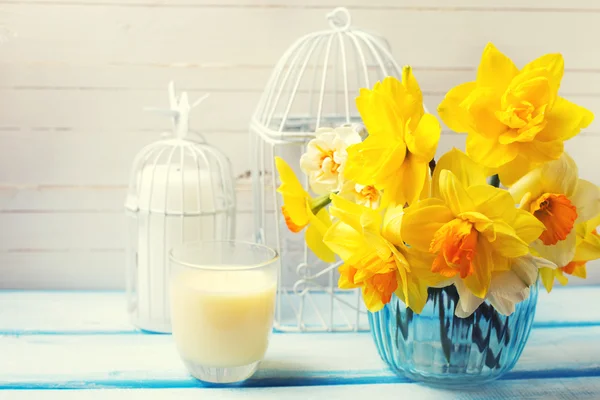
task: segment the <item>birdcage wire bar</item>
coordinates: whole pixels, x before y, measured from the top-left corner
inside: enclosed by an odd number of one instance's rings
[[[305,245],[303,235],[290,233],[280,212],[281,199],[276,190],[280,183],[275,170],[274,159],[276,155],[287,161],[301,179],[305,189],[309,190],[307,179],[299,170],[299,159],[318,128],[362,123],[353,101],[361,88],[369,87],[386,76],[401,76],[401,70],[391,54],[387,41],[380,36],[352,26],[349,10],[337,8],[327,14],[329,29],[305,35],[292,44],[275,66],[250,122],[250,149],[252,166],[255,236],[257,242],[273,246],[280,251],[282,265],[280,274],[275,323],[276,328],[285,331],[352,331],[368,329],[368,321],[359,291],[341,291],[337,289],[338,267],[342,262],[327,264],[317,259]]]

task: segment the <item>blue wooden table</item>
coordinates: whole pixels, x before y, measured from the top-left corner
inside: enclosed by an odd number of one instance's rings
[[[87,398],[133,399],[137,398],[218,399],[346,399],[361,398],[392,399],[476,399],[531,398],[600,399],[600,287],[558,288],[551,295],[541,294],[533,331],[525,350],[515,369],[501,380],[483,387],[464,391],[449,391],[425,387],[393,374],[379,358],[368,333],[275,333],[266,357],[258,373],[241,388],[209,388],[190,377],[179,360],[171,336],[140,333],[131,327],[124,312],[124,294],[120,292],[73,292],[9,291],[0,292],[0,399]]]

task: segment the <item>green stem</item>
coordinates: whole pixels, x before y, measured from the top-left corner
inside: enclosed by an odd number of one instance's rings
[[[338,191],[334,191],[329,194],[322,195],[318,197],[311,200],[310,204],[311,210],[315,215],[322,209],[331,203],[331,194],[338,194]]]

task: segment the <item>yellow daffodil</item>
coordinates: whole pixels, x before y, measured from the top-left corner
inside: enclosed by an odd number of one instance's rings
[[[593,121],[593,113],[557,95],[564,70],[564,63],[561,54],[547,54],[531,62],[519,71],[512,61],[489,43],[484,50],[477,73],[476,81],[464,83],[450,90],[438,108],[439,115],[449,128],[460,133],[467,133],[466,152],[475,162],[497,170],[503,183],[508,186],[536,166],[544,162],[558,159],[563,151],[563,142],[573,137]]]
[[[338,286],[343,289],[361,287],[366,307],[372,312],[380,310],[391,298],[393,292],[416,312],[420,312],[427,301],[427,287],[438,278],[430,270],[432,256],[428,254],[419,254],[406,248],[398,235],[398,230],[402,216],[402,208],[390,208],[383,217],[380,211],[353,203],[337,195],[332,195],[331,214],[338,218],[325,235],[324,240],[327,245],[344,260],[345,264],[339,268],[340,276]]]
[[[441,130],[438,120],[432,115],[424,112],[421,91],[410,67],[403,67],[402,83],[393,77],[387,77],[381,82],[377,82],[372,90],[362,88],[356,101],[357,107],[368,132],[368,136],[363,142],[349,146],[347,164],[344,174],[346,178],[362,185],[373,185],[383,192],[383,204],[399,204],[412,203],[418,199],[428,175],[428,164],[435,154]]]
[[[588,221],[577,224],[574,230],[576,231],[576,248],[572,259],[566,264],[556,269],[541,268],[540,273],[540,277],[547,291],[550,292],[553,287],[555,278],[562,285],[568,284],[568,277],[565,275],[570,275],[585,279],[587,277],[586,262],[600,258],[600,236],[598,235],[597,228],[600,224],[600,214]]]
[[[299,232],[308,226],[305,235],[305,240],[308,246],[316,256],[326,262],[335,262],[335,255],[323,242],[323,237],[331,224],[331,219],[325,207],[330,201],[328,195],[321,196],[315,199],[311,198],[309,194],[298,180],[293,170],[283,159],[276,157],[275,162],[278,173],[281,181],[281,186],[276,190],[283,196],[283,201],[282,212],[288,229],[293,232]]]
[[[576,249],[577,238],[575,224],[588,221],[600,212],[600,189],[595,185],[585,180],[578,178],[578,168],[574,161],[566,152],[557,160],[546,163],[526,174],[509,189],[516,202],[520,202],[520,207],[532,213],[546,228],[532,246],[541,256],[548,259],[559,266],[565,266],[573,259]]]
[[[442,157],[436,168],[442,169],[435,175],[433,185],[433,198],[420,201],[407,208],[402,221],[401,236],[410,247],[420,251],[433,253],[435,259],[430,270],[448,279],[458,282],[457,288],[462,284],[478,298],[483,299],[488,295],[493,274],[504,271],[510,271],[515,258],[529,255],[529,244],[538,238],[545,226],[529,213],[516,208],[514,200],[507,191],[487,185],[483,175],[475,169],[463,169],[465,159],[459,151],[448,153]],[[448,169],[443,166],[454,166],[457,174]]]

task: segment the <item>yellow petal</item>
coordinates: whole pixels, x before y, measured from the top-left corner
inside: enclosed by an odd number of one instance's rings
[[[354,282],[354,276],[356,273],[356,269],[348,264],[342,264],[338,269],[340,276],[338,282],[338,287],[341,289],[352,289],[358,287]]]
[[[519,72],[511,82],[502,98],[502,109],[508,108],[512,105],[517,107],[524,100],[536,107],[543,107],[553,103],[556,97],[556,91],[553,91],[550,83],[551,77],[548,71],[541,69]]]
[[[530,199],[528,200],[533,201],[546,192],[545,190],[541,167],[532,170],[523,176],[510,187],[509,192],[512,196],[515,202],[521,202],[524,197],[529,193]],[[521,207],[527,207],[528,209],[529,204],[521,203]]]
[[[387,260],[391,257],[394,250],[393,246],[382,237],[379,233],[375,234],[368,232],[367,231],[364,235],[368,250],[370,252],[377,255],[381,260]],[[380,270],[385,266],[381,265],[379,266],[374,266],[373,271],[377,273],[384,272]],[[386,269],[390,265],[385,265]]]
[[[404,213],[404,208],[401,206],[397,206],[395,207],[388,207],[384,215],[382,233],[383,237],[391,243],[397,246],[401,247],[405,246],[401,236],[401,232],[402,220]]]
[[[462,280],[469,290],[476,296],[482,299],[485,298],[489,288],[491,280],[491,273],[493,269],[493,259],[491,255],[493,251],[490,246],[486,241],[480,241],[478,243],[474,261],[474,273]]]
[[[510,162],[502,166],[497,169],[497,173],[499,176],[501,183],[505,186],[510,187],[512,185],[535,167],[535,164],[531,162],[528,158],[523,155],[519,155]]]
[[[580,243],[576,247],[576,251],[572,261],[588,261],[595,260],[600,258],[600,238],[596,235],[592,235],[592,237],[585,239]]]
[[[585,108],[577,105],[563,98],[558,97],[552,109],[547,113],[545,118],[547,123],[543,131],[539,135],[540,138],[547,141],[554,140],[567,140],[577,135],[583,129],[590,125],[594,118],[594,114]]]
[[[345,223],[351,226],[358,232],[363,232],[364,230],[368,230],[372,232],[379,232],[381,224],[381,217],[378,211],[372,209],[352,202],[335,194],[331,194],[332,204],[330,208],[331,215],[339,219]]]
[[[468,317],[483,303],[484,299],[479,297],[475,296],[469,288],[465,284],[464,280],[457,279],[454,283],[459,296],[459,300],[457,305],[455,309],[455,315],[460,318],[464,318]]]
[[[422,103],[422,93],[414,75],[411,66],[406,65],[402,69],[402,78],[401,85],[406,89],[406,93],[414,98],[417,102]],[[396,78],[390,77],[388,79],[392,79],[397,82]]]
[[[357,106],[370,136],[373,128],[376,135],[393,136],[402,139],[404,123],[410,120],[414,120],[413,130],[423,113],[422,96],[418,85],[411,72],[410,67],[406,67],[403,71],[405,82],[400,82],[397,78],[389,76],[375,85],[372,91],[366,92],[361,91],[360,97],[357,101]]]
[[[531,214],[523,209],[517,209],[515,217],[512,223],[512,227],[513,227],[517,236],[526,243],[529,244],[538,239],[542,232],[546,229],[543,223]]]
[[[404,266],[409,265],[405,257],[396,251],[395,253],[397,257],[397,264],[396,277],[398,284],[395,292],[398,293],[399,297],[404,303],[408,305],[409,301],[408,284],[408,274],[407,270]]]
[[[407,291],[408,291],[407,302],[407,306],[411,308],[417,314],[421,313],[428,299],[428,287],[427,282],[416,279],[409,279]]]
[[[383,193],[383,197],[382,201],[383,205],[392,205],[390,206],[411,204],[418,200],[427,181],[428,171],[428,162],[421,161],[415,157],[408,157],[394,175],[382,185]]]
[[[308,222],[307,198],[309,200],[309,195],[298,180],[292,168],[282,159],[276,156],[275,159],[276,167],[282,183],[281,184],[277,191],[282,194],[284,206],[289,217],[296,226],[305,226]]]
[[[422,93],[410,66],[404,66],[402,72],[402,85],[406,90],[406,96],[394,96],[394,98],[398,104],[399,114],[403,117],[404,121],[412,120],[418,122],[420,117],[424,114],[423,101]],[[395,80],[395,78],[389,77],[385,79],[391,79]]]
[[[428,252],[431,242],[436,231],[440,229],[443,225],[452,220],[454,216],[448,207],[439,201],[433,202],[438,199],[429,199],[433,201],[422,201],[407,208],[402,219],[401,230],[401,236],[403,240],[411,246],[423,252]]]
[[[516,214],[515,202],[510,193],[505,190],[494,187],[490,185],[475,185],[467,188],[467,193],[474,203],[476,211],[481,213],[493,220],[498,220],[511,221],[515,218]]]
[[[555,277],[561,285],[565,286],[568,282],[568,278],[564,275],[563,271],[559,270],[556,270],[555,273]]]
[[[578,180],[578,168],[574,160],[565,151],[558,159],[544,164],[541,168],[542,183],[545,191],[551,193],[564,194],[567,196],[571,196],[575,191]]]
[[[563,76],[564,70],[564,60],[561,54],[546,54],[536,59],[525,65],[521,72],[528,72],[535,69],[546,69],[549,73],[551,86],[553,91],[557,91]]]
[[[560,240],[555,244],[546,246],[539,240],[532,243],[532,247],[539,253],[541,257],[548,259],[558,266],[566,266],[571,261],[572,261],[575,254],[576,246],[576,231],[574,228],[567,236],[565,240]]]
[[[335,253],[324,243],[324,236],[331,225],[331,219],[326,209],[321,209],[315,217],[311,212],[309,217],[310,223],[305,234],[305,240],[308,247],[317,257],[326,262],[330,263],[335,262]]]
[[[497,252],[492,252],[491,255],[493,266],[493,272],[496,272],[507,271],[511,269],[511,260]],[[493,278],[492,281],[493,283]]]
[[[548,268],[540,268],[539,270],[540,278],[542,282],[548,293],[550,293],[551,292],[553,287],[555,274],[555,270]]]
[[[469,110],[473,123],[473,129],[469,133],[476,133],[490,139],[497,140],[498,136],[506,132],[508,128],[505,123],[498,119],[497,112],[501,105],[501,92],[489,87],[478,87],[471,92],[469,96],[461,105]]]
[[[413,247],[405,249],[403,253],[407,262],[410,266],[411,275],[423,280],[434,281],[438,283],[445,279],[438,274],[431,272],[431,267],[436,256],[432,253],[420,251]]]
[[[496,235],[496,239],[492,244],[495,251],[506,257],[513,258],[523,256],[529,254],[529,244],[522,240],[511,226],[504,222],[496,221],[494,224],[494,228]]]
[[[429,169],[426,173],[426,178],[423,187],[419,197],[419,200],[423,200],[427,199],[431,197],[431,193],[432,179]]]
[[[355,276],[355,283],[363,282],[368,280],[372,278],[373,276],[378,275],[386,274],[394,271],[397,269],[395,263],[385,262],[377,257],[372,253],[367,253],[367,259],[368,257],[370,262],[367,263],[363,262],[357,264],[357,272]]]
[[[476,87],[476,82],[467,82],[457,86],[448,91],[443,100],[438,107],[438,114],[444,123],[452,130],[458,133],[466,133],[471,131],[474,124],[472,117],[469,112],[467,107],[461,105],[464,101]]]
[[[322,240],[330,249],[340,256],[341,259],[348,263],[354,264],[364,255],[367,245],[364,236],[348,225],[340,221],[336,221],[327,231]]]
[[[400,120],[390,97],[376,90],[371,90],[362,88],[356,100],[357,108],[370,136],[381,136],[389,139],[395,137],[402,137],[403,124],[399,124]]]
[[[441,156],[436,165],[432,179],[432,196],[440,198],[439,187],[439,176],[442,170],[450,170],[462,184],[465,187],[476,185],[486,185],[486,171],[459,149],[453,148],[453,149]]]
[[[474,211],[475,206],[473,201],[469,196],[463,185],[459,181],[453,173],[447,170],[441,170],[439,178],[439,186],[440,196],[448,207],[453,212],[454,216],[467,211]]]
[[[517,144],[500,145],[496,139],[489,139],[481,135],[475,134],[470,134],[467,136],[466,147],[466,152],[474,161],[488,168],[497,168],[502,166],[515,159],[518,153],[518,148]]]
[[[504,91],[519,71],[510,58],[509,58],[498,50],[492,43],[488,43],[483,52],[477,73],[477,84],[480,86],[486,86],[493,87],[497,90]]]
[[[573,195],[571,199],[572,203],[576,206],[578,215],[577,222],[584,222],[594,217],[600,213],[600,189],[595,184],[583,179],[579,179]]]
[[[407,131],[405,134],[405,138],[406,144],[412,156],[418,157],[421,161],[425,161],[429,162],[435,155],[438,143],[440,138],[441,128],[437,118],[431,114],[426,113],[421,118],[415,131]]]
[[[379,182],[386,177],[398,170],[403,163],[406,153],[406,147],[403,141],[394,140],[396,139],[369,135],[363,142],[349,146],[347,150],[348,155],[346,165],[344,171],[344,178],[365,185],[371,185]]]
[[[301,197],[306,197],[307,193],[297,178],[293,170],[284,160],[279,157],[275,157],[275,162],[276,166],[280,179],[282,183],[277,191],[283,195],[287,195]]]
[[[586,279],[587,275],[586,266],[584,263],[583,265],[579,265],[575,267],[572,273],[572,275],[583,279]]]
[[[585,224],[585,228],[583,231],[585,236],[586,235],[591,234],[595,232],[596,228],[600,226],[600,214],[599,214],[594,217],[588,220]]]
[[[476,230],[480,232],[484,233],[488,230],[493,228],[493,221],[484,215],[478,212],[471,211],[469,212],[464,212],[458,215],[458,218],[468,221],[475,225]],[[495,234],[492,234],[493,238],[495,239]]]
[[[371,290],[367,287],[363,286],[362,291],[362,296],[366,306],[369,311],[373,313],[381,310],[385,305],[382,301],[380,296],[376,291]]]
[[[539,140],[535,140],[531,142],[521,143],[513,143],[517,148],[519,153],[535,163],[540,163],[558,159],[564,150],[564,144],[562,140],[543,141]]]

